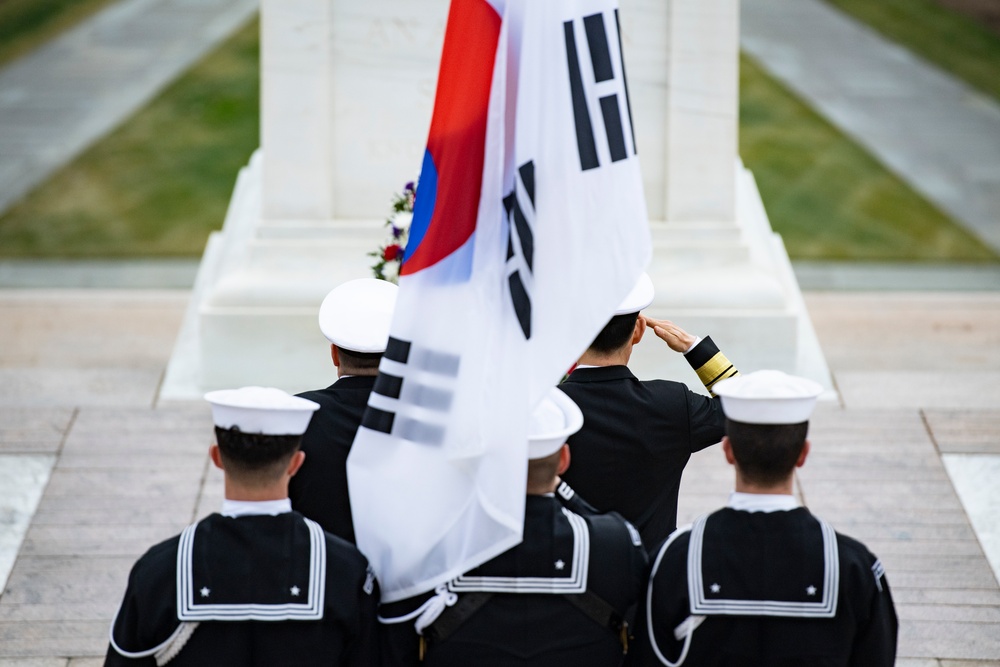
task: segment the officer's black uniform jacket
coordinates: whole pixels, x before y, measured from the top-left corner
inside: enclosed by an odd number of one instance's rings
[[[306,458],[301,468],[289,483],[289,495],[294,509],[317,522],[326,530],[354,544],[355,538],[347,484],[346,461],[375,381],[375,376],[351,376],[341,378],[329,388],[301,393],[297,396],[317,402],[321,407],[314,414],[302,439],[301,449],[306,453]]]
[[[664,540],[676,527],[677,501],[682,472],[692,453],[720,441],[724,434],[725,418],[718,400],[692,392],[682,383],[663,380],[639,381],[625,365],[575,369],[560,387],[580,408],[584,416],[583,428],[569,438],[573,463],[563,478],[599,510],[618,512],[638,528],[646,545],[652,548]],[[707,336],[685,356],[709,391],[717,380],[737,375],[737,371]]]
[[[383,665],[412,665],[469,667],[570,665],[580,667],[620,665],[624,655],[619,631],[599,624],[566,598],[574,595],[578,601],[584,589],[598,596],[622,618],[631,619],[645,580],[647,558],[636,531],[616,514],[581,516],[566,509],[558,499],[546,496],[527,496],[523,543],[447,584],[458,595],[458,604],[443,613],[441,619],[462,605],[463,597],[485,591],[491,593],[486,602],[467,618],[443,641],[433,638],[437,623],[424,633],[429,636],[424,663],[418,662],[418,638],[412,621],[383,625]],[[430,594],[382,606],[379,613],[383,619],[403,616],[430,598]]]
[[[180,650],[168,664],[175,667],[232,665],[268,667],[274,666],[339,665],[370,667],[379,663],[376,614],[379,591],[366,559],[352,545],[326,532],[294,511],[274,516],[245,516],[233,519],[214,513],[177,536],[152,547],[133,567],[123,601],[114,621],[105,666],[157,665],[153,649],[170,650],[169,640],[180,638],[172,647]],[[262,620],[239,620],[250,615]],[[186,643],[182,637],[193,629]]]
[[[684,666],[751,667],[778,665],[785,667],[892,667],[895,658],[898,626],[890,590],[880,561],[860,542],[839,534],[804,508],[771,512],[749,512],[726,508],[696,522],[693,528],[680,528],[656,555],[651,584],[651,624],[644,618],[637,623],[637,645],[632,665],[662,665],[648,638],[650,625],[662,657],[676,664],[684,643],[675,639],[674,630],[692,614],[706,617],[694,631]],[[700,563],[700,567],[689,569],[690,562]]]

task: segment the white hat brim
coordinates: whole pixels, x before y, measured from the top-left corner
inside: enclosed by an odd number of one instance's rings
[[[749,424],[796,424],[808,421],[815,407],[816,402],[823,389],[821,385],[811,380],[771,370],[762,370],[720,381],[713,388],[713,392],[720,397],[724,413],[728,419]]]
[[[636,313],[648,307],[653,302],[655,295],[655,289],[648,273],[643,272],[632,289],[619,305],[615,312],[615,316]]]
[[[581,410],[573,400],[558,388],[552,387],[535,410],[548,409],[552,411],[556,411],[562,416],[561,423],[556,425],[549,424],[532,430],[529,426],[528,449],[528,459],[535,459],[544,458],[558,451],[567,441],[570,436],[579,431],[583,424],[584,418]]]
[[[366,278],[349,281],[339,286],[326,295],[321,305],[318,317],[320,329],[327,340],[343,349],[363,353],[383,353],[386,348],[398,290],[397,286],[386,281]]]
[[[314,413],[320,407],[318,403],[299,397],[290,395],[276,388],[252,387],[245,387],[238,389],[219,390],[207,393],[204,397],[211,405],[213,421],[216,426],[227,430],[236,427],[244,433],[268,435],[300,435],[304,433]]]

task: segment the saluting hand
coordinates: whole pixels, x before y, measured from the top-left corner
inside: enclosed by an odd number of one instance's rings
[[[656,336],[665,341],[672,350],[681,353],[686,353],[698,338],[688,333],[675,324],[668,320],[659,320],[640,314],[647,326],[653,330]]]

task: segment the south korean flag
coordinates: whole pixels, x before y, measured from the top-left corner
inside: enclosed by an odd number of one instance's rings
[[[622,50],[617,3],[612,0],[452,0],[434,108],[388,349],[347,465],[358,546],[376,569],[384,601],[395,601],[430,590],[465,573],[520,542],[523,527],[528,415],[590,344],[646,267],[652,253]]]

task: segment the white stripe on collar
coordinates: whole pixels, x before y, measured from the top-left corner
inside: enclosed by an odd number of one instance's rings
[[[568,519],[573,535],[573,548],[569,575],[565,577],[506,577],[461,575],[447,583],[447,590],[453,593],[478,592],[521,594],[563,594],[582,593],[587,590],[589,572],[590,534],[586,520],[562,507],[562,514]]]
[[[274,516],[280,514],[287,513],[292,510],[290,499],[285,498],[280,500],[258,501],[243,501],[224,499],[220,513],[224,516],[232,518],[244,516],[261,515],[267,515]]]
[[[310,535],[309,578],[306,587],[306,600],[301,603],[256,604],[252,603],[210,604],[196,602],[194,583],[194,538],[200,522],[192,524],[181,533],[177,557],[176,600],[178,620],[186,622],[209,621],[275,621],[298,620],[313,621],[322,619],[325,607],[326,561],[327,557],[325,534],[320,525],[302,516]],[[278,504],[282,501],[249,502],[245,501],[234,501],[243,504],[256,506]],[[199,590],[202,595],[208,594]]]
[[[768,513],[778,511],[789,511],[801,506],[794,496],[781,494],[758,494],[738,492],[733,491],[730,495],[728,507],[740,511]]]
[[[823,544],[824,574],[822,586],[822,599],[815,602],[801,602],[781,600],[725,599],[708,599],[705,592],[703,565],[704,534],[707,521],[712,515],[703,515],[695,523],[691,530],[688,551],[688,591],[691,615],[717,615],[768,616],[812,618],[835,618],[838,603],[840,566],[837,538],[834,530],[823,520],[816,518],[820,525]],[[793,498],[790,496],[780,496],[772,495],[771,498]]]

